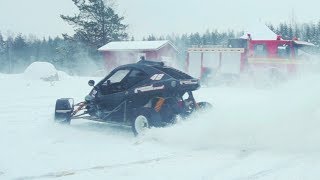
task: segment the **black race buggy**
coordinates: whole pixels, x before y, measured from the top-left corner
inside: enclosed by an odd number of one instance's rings
[[[117,123],[123,125],[130,125],[135,135],[142,133],[146,129],[150,127],[162,127],[174,123],[177,116],[186,117],[194,111],[203,108],[212,107],[208,102],[196,102],[191,91],[197,90],[200,86],[199,80],[194,78],[183,72],[171,67],[166,66],[161,62],[142,60],[137,63],[120,66],[114,70],[97,84],[92,79],[87,83],[94,88],[90,92],[85,98],[85,101],[74,105],[73,98],[61,98],[56,101],[55,112],[55,121],[63,123],[69,124],[72,119],[85,119],[103,122]]]

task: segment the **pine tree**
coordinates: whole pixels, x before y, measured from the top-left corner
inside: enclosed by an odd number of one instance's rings
[[[301,30],[299,26],[296,24],[295,23],[294,30],[294,37],[300,39],[302,38]]]
[[[152,34],[147,37],[147,41],[154,41],[158,39]]]
[[[5,51],[6,57],[6,63],[4,64],[8,65],[6,67],[7,70],[6,73],[12,73],[13,71],[13,55],[12,51],[13,41],[14,41],[12,36],[10,35],[9,35],[6,41],[5,49],[6,53]]]
[[[127,25],[123,24],[124,17],[120,16],[116,14],[112,7],[108,6],[105,0],[72,0],[75,5],[79,10],[78,14],[74,16],[69,16],[61,15],[60,17],[74,27],[75,33],[72,38],[66,34],[62,35],[67,39],[79,41],[96,48],[100,47],[111,41],[118,40],[122,40],[127,39],[128,36],[126,32]]]
[[[210,37],[210,31],[208,30],[202,35],[202,39],[203,45],[212,45],[212,43]]]
[[[200,34],[198,32],[194,34],[192,34],[191,33],[190,38],[192,45],[199,45],[197,46],[203,45],[203,44],[201,40]]]
[[[20,72],[24,70],[29,64],[30,57],[28,51],[28,45],[26,41],[25,37],[22,36],[22,34],[19,34],[16,38],[15,36],[12,46],[13,60],[12,67],[13,72]]]
[[[218,32],[216,29],[215,31],[211,33],[211,38],[210,36],[211,39],[211,43],[212,41],[213,45],[217,45],[218,43]]]
[[[288,30],[288,37],[291,41],[294,37],[294,33],[293,30],[292,25],[289,25]]]
[[[5,58],[5,42],[1,33],[0,31],[0,72],[4,72],[5,68],[5,63],[6,65]]]
[[[275,30],[276,30],[272,24],[267,24],[267,26],[271,31],[275,32]]]
[[[285,23],[281,23],[280,26],[280,35],[281,35],[283,39],[291,39],[289,38],[288,25]]]
[[[316,25],[312,23],[311,26],[311,39],[310,40],[311,42],[316,44],[317,34],[318,34]]]
[[[307,24],[304,25],[304,30],[303,34],[305,34],[303,36],[304,40],[309,42],[310,40],[311,42],[311,29],[309,25]]]
[[[0,31],[0,55],[3,55],[5,52],[5,42],[1,33]]]
[[[317,37],[315,41],[316,41],[318,46],[320,45],[320,21],[318,21],[317,26],[317,36],[316,34]]]

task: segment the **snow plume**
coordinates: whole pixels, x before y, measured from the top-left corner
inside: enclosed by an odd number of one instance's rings
[[[319,127],[320,129],[320,99],[319,95],[320,89],[320,76],[316,76],[287,83],[280,87],[267,90],[261,90],[245,88],[231,89],[233,88],[219,88],[215,89],[211,88],[205,89],[196,94],[198,101],[204,100],[210,102],[214,105],[214,109],[204,113],[195,114],[187,120],[169,128],[157,129],[151,130],[148,138],[155,138],[166,144],[190,148],[194,149],[201,148],[260,149],[295,152],[316,151],[320,150],[319,142],[320,138]],[[213,96],[208,95],[213,94]]]
[[[56,69],[58,69],[66,72],[72,75],[81,76],[96,76],[97,72],[101,70],[105,70],[103,58],[101,57],[93,57],[89,55],[89,52],[80,48],[76,54],[70,59],[65,59],[65,62]]]
[[[301,67],[301,69],[300,69],[303,74],[311,75],[315,73],[320,73],[320,55],[310,55],[302,61],[305,63],[299,67]]]

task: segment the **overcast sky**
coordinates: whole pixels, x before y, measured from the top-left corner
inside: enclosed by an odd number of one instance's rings
[[[174,33],[178,34],[196,32],[204,32],[208,29],[228,30],[226,29],[244,30],[247,26],[253,22],[259,21],[276,24],[281,22],[288,21],[292,18],[293,13],[297,22],[317,22],[320,18],[319,8],[320,0],[306,0],[302,1],[282,0],[267,0],[263,1],[255,0],[222,0],[218,1],[208,0],[114,0],[117,4],[115,8],[117,12],[125,17],[125,23],[129,24],[129,33],[139,39],[150,34],[163,35]],[[47,36],[55,36],[65,32],[72,33],[72,28],[60,19],[59,14],[72,15],[76,10],[71,0],[0,0],[0,30],[5,36],[8,30],[16,33],[20,32],[27,35],[34,34],[40,37]]]

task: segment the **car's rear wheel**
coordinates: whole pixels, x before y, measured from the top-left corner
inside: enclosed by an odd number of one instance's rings
[[[69,98],[61,98],[63,99],[58,99],[56,102],[55,110],[54,121],[61,124],[70,124],[71,120],[71,118],[74,106],[73,99]]]
[[[213,108],[212,104],[208,102],[199,102],[197,103],[199,108],[199,109],[204,110],[208,110]]]

